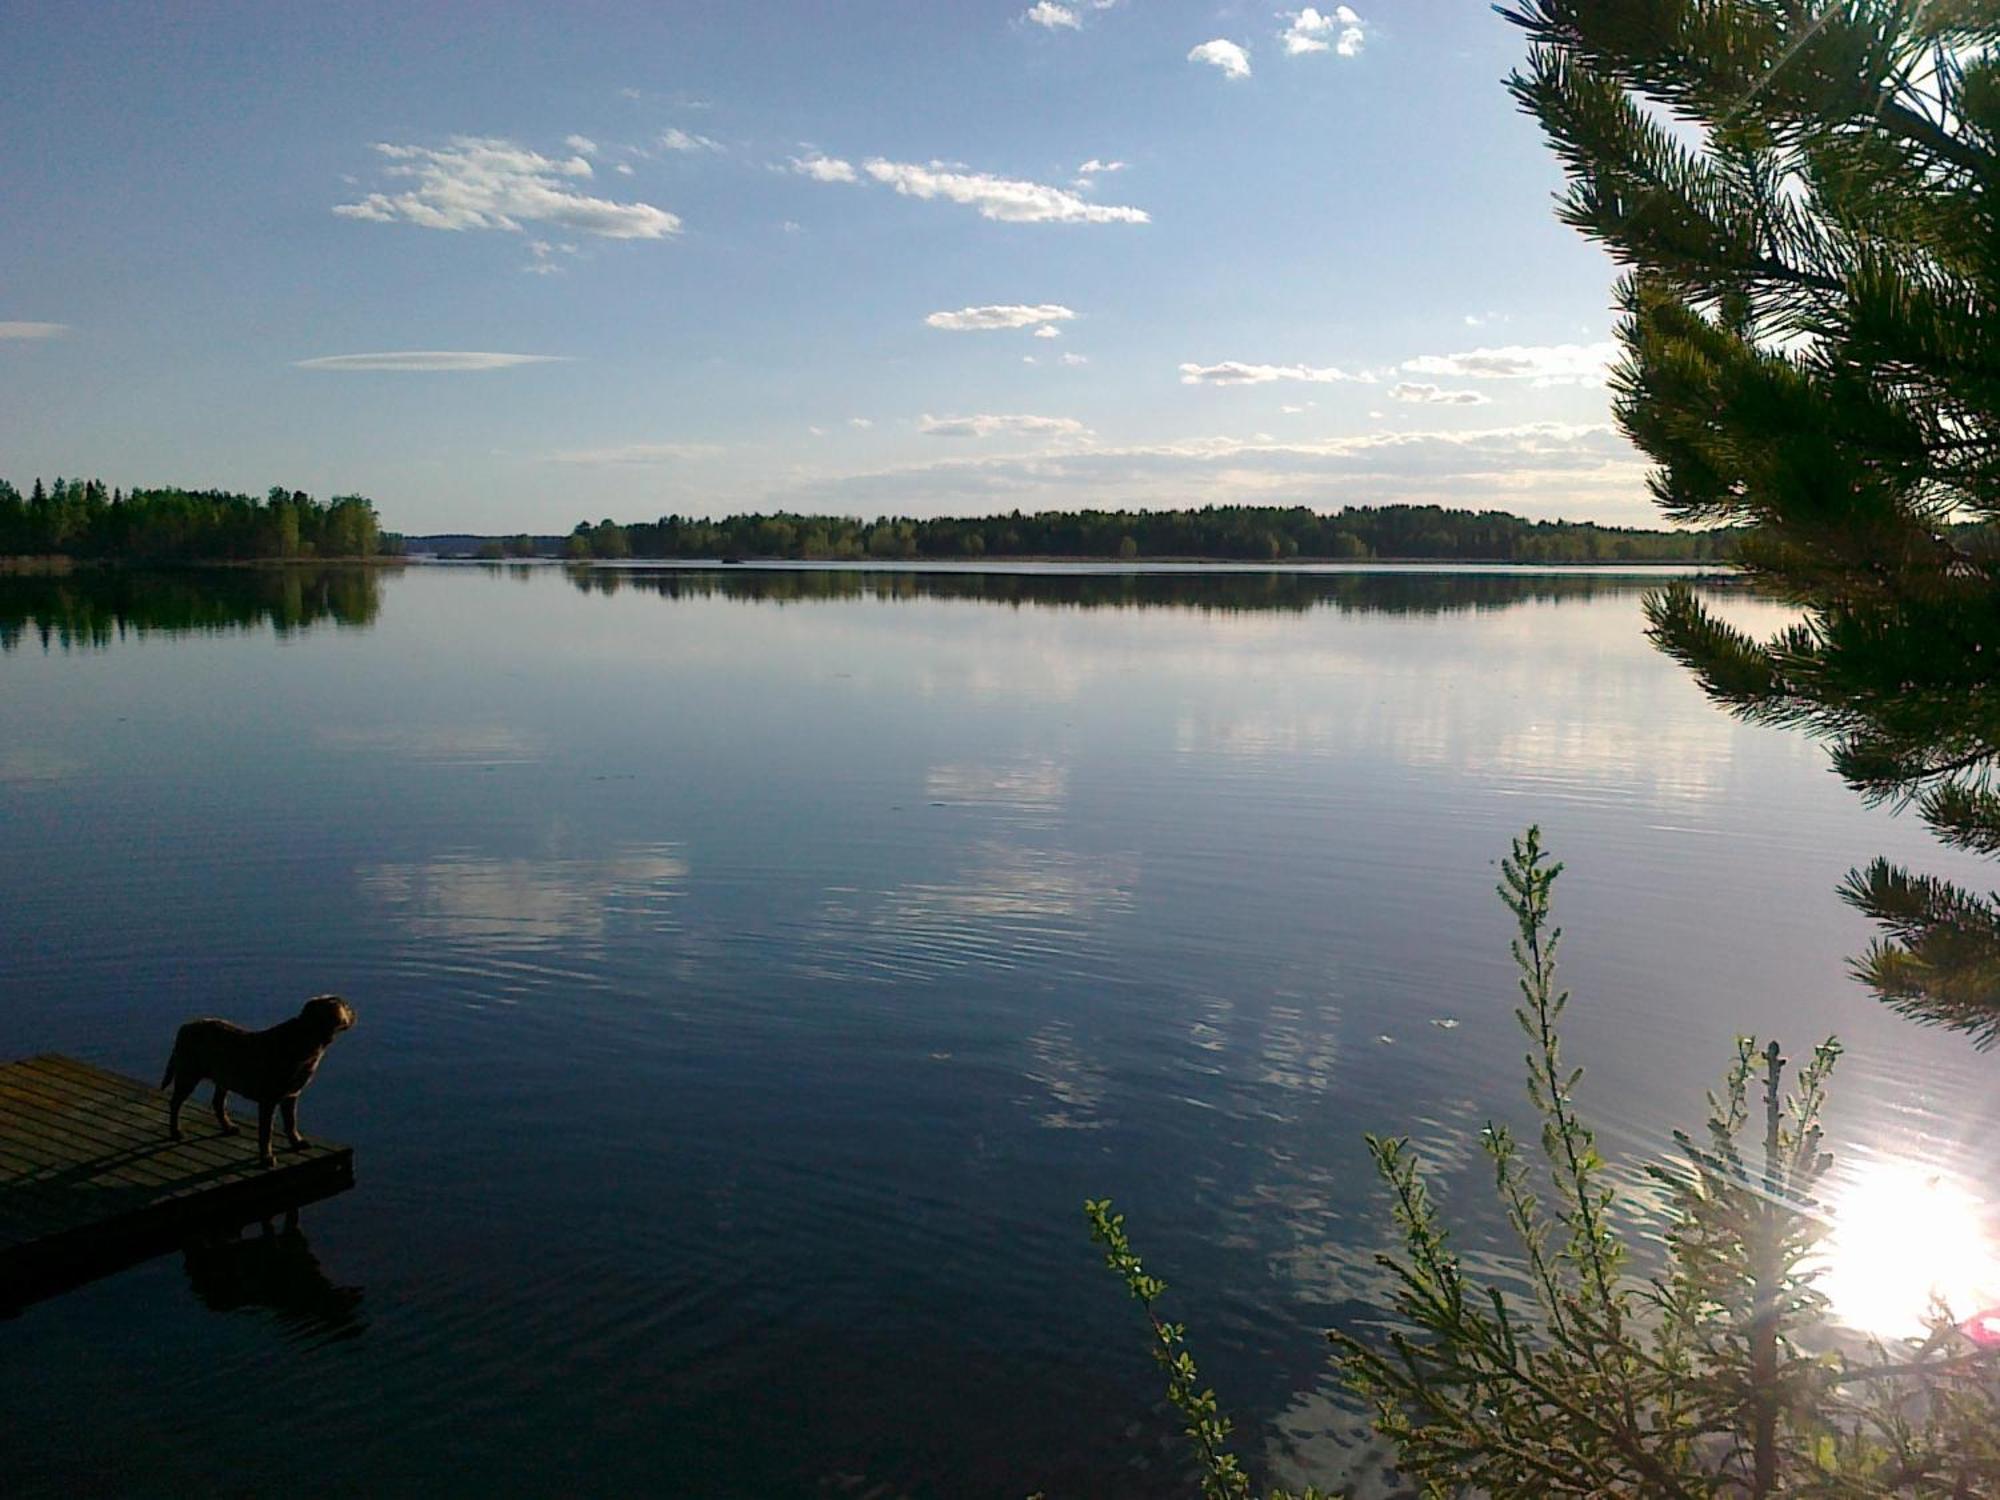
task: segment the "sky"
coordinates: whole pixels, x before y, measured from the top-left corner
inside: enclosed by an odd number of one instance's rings
[[[1467,0],[1377,0],[1327,8],[1137,0],[463,5],[0,3],[0,203],[0,476],[368,494],[396,531],[566,532],[578,521],[779,509],[916,516],[1056,508],[1429,503],[1654,525],[1640,458],[1611,425],[1602,377],[1612,335],[1610,262],[1553,216],[1557,163],[1500,83],[1525,47],[1502,17]]]

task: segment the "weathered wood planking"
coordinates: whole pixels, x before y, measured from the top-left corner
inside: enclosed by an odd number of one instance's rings
[[[169,1140],[166,1095],[139,1082],[65,1057],[47,1055],[0,1065],[0,1313],[173,1246],[195,1229],[282,1212],[353,1186],[352,1152],[323,1142],[294,1153],[277,1141],[277,1166],[266,1170],[257,1160],[256,1105],[233,1098],[232,1113],[241,1134],[221,1135],[206,1102],[206,1089],[182,1111],[183,1142]]]

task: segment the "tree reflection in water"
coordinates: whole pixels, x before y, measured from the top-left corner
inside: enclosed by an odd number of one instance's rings
[[[102,649],[128,638],[269,629],[282,635],[328,623],[340,628],[366,628],[380,610],[380,571],[370,567],[288,567],[160,570],[85,569],[57,576],[0,577],[0,652],[12,652],[34,642],[45,651]]]
[[[834,568],[570,568],[565,570],[572,585],[585,594],[614,595],[627,589],[675,600],[716,598],[782,605],[869,600],[900,602],[923,600],[980,602],[1053,609],[1182,609],[1200,613],[1291,612],[1331,609],[1344,613],[1433,614],[1498,611],[1534,603],[1573,601],[1635,589],[1634,573],[1609,571],[1538,572],[1530,569],[1385,569],[1341,572],[1275,569],[1191,568],[1172,572],[1055,570],[1000,571]],[[1703,590],[1732,586],[1729,574],[1703,575]]]

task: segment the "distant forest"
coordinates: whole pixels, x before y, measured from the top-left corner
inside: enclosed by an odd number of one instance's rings
[[[735,515],[718,521],[669,515],[650,523],[581,522],[555,549],[570,559],[672,558],[899,559],[1063,558],[1090,559],[1182,558],[1256,561],[1417,559],[1579,563],[1725,561],[1733,556],[1735,537],[1729,530],[1671,531],[1608,527],[1585,522],[1533,521],[1504,512],[1396,505],[1321,513],[1305,507],[1211,507],[1198,510],[1048,512],[969,518],[863,520],[787,513]],[[481,550],[485,556],[531,556],[549,549],[537,539],[525,536],[487,542]]]
[[[37,477],[25,499],[14,485],[0,478],[0,556],[63,556],[77,559],[182,562],[363,558],[401,551],[400,538],[381,532],[372,502],[361,495],[336,496],[324,503],[303,492],[273,487],[264,499],[216,490],[191,491],[178,488],[108,489],[101,480],[57,480],[48,487]]]

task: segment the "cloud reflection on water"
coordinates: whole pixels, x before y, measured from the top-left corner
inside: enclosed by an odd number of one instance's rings
[[[607,858],[542,860],[454,854],[423,862],[366,866],[357,873],[361,892],[399,921],[412,937],[480,946],[527,946],[602,941],[615,918],[658,930],[669,922],[669,905],[682,893],[690,868],[674,845],[639,846]]]

